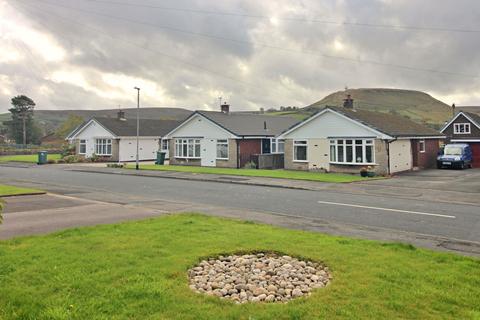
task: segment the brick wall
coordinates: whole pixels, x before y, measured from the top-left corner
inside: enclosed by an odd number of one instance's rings
[[[229,139],[228,142],[228,149],[229,159],[227,160],[216,160],[216,166],[218,167],[233,168],[237,168],[237,140],[235,139]]]
[[[308,162],[297,162],[293,161],[293,139],[286,139],[285,142],[284,154],[285,164],[285,169],[292,170],[299,170],[308,171]],[[307,151],[307,159],[308,157],[308,149]]]
[[[436,160],[438,152],[440,148],[440,142],[443,142],[443,139],[425,139],[425,152],[420,152],[419,140],[414,139],[416,140],[412,140],[412,152],[416,154],[417,163],[412,164],[419,168],[436,168]]]

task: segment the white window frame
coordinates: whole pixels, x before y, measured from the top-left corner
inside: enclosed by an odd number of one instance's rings
[[[375,139],[359,139],[351,138],[347,139],[343,138],[341,139],[330,139],[330,164],[353,165],[375,165]],[[357,146],[362,146],[362,161],[357,163],[356,151]],[[352,150],[352,162],[349,162],[346,160],[347,156],[347,146],[351,146]],[[371,147],[372,157],[371,162],[366,161],[366,154],[367,147]],[[342,155],[343,161],[339,161],[338,150],[339,146],[343,147],[343,151]],[[347,140],[352,141],[352,144],[347,144]],[[362,144],[357,144],[357,141],[362,141]],[[332,146],[335,153],[332,155]],[[339,143],[340,140],[343,143]]]
[[[419,152],[421,153],[425,153],[426,151],[426,149],[425,140],[419,140]]]
[[[308,141],[306,140],[294,140],[293,143],[293,161],[296,162],[308,162]],[[307,148],[306,149],[306,159],[295,159],[297,158],[296,147],[301,147],[299,146]]]
[[[272,138],[271,141],[271,153],[274,154],[284,154],[285,144],[285,140],[283,139],[278,139]],[[283,150],[281,151],[279,151],[279,146],[281,145],[283,146]]]
[[[196,138],[176,138],[175,141],[175,158],[188,159],[201,159],[201,150],[200,139]],[[191,146],[193,151],[193,156],[189,156],[188,154],[190,149]],[[186,147],[187,153],[185,156],[184,147],[185,145]],[[197,148],[198,145],[198,150]]]
[[[471,132],[471,127],[470,123],[454,123],[454,134],[470,134]],[[463,131],[461,131],[461,128],[463,128]]]
[[[85,155],[87,150],[87,140],[85,139],[79,139],[79,150],[78,154],[81,155]],[[82,146],[84,146],[84,152],[82,152]]]
[[[96,138],[95,141],[95,154],[99,156],[111,156],[112,154],[112,139],[108,138]]]
[[[219,160],[229,160],[229,140],[227,139],[217,139],[216,142],[216,159]],[[228,157],[219,157],[218,155],[219,149],[219,145],[223,145],[224,147],[226,144],[227,156]]]

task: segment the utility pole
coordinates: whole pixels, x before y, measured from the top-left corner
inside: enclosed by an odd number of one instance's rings
[[[135,90],[137,90],[137,115],[136,122],[137,120],[136,145],[136,170],[139,170],[139,137],[140,127],[139,118],[140,98],[140,88],[138,87],[134,87]]]

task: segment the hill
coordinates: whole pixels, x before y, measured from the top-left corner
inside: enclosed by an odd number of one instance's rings
[[[452,115],[452,111],[450,106],[434,98],[430,95],[420,91],[396,89],[374,88],[361,88],[359,89],[349,89],[346,91],[340,91],[333,93],[314,103],[302,109],[305,112],[311,113],[325,106],[342,106],[346,94],[350,94],[354,100],[354,106],[359,109],[372,111],[385,112],[404,116],[418,122],[425,123],[435,128],[440,128]]]
[[[44,134],[55,131],[60,125],[72,115],[79,116],[86,120],[92,117],[116,117],[117,115],[118,109],[108,109],[104,110],[35,110],[35,119],[40,126],[44,129]],[[140,118],[145,119],[183,120],[190,115],[192,111],[181,108],[140,108]],[[125,113],[126,118],[136,118],[136,108],[128,108],[126,109],[122,109]],[[6,113],[4,114],[0,114],[0,128],[3,122],[10,119],[10,113]]]

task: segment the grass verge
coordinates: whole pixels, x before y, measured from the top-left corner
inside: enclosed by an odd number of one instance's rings
[[[323,235],[318,233],[288,230],[261,224],[216,218],[193,214],[182,214],[135,222],[74,229],[44,236],[21,238],[0,242],[0,319],[270,319],[436,319],[440,318],[463,319],[477,319],[480,315],[480,260],[451,254],[418,249],[410,245],[384,243]],[[195,293],[189,289],[186,271],[203,257],[226,253],[252,250],[271,250],[324,262],[332,270],[334,278],[329,286],[314,292],[310,297],[297,299],[285,304],[250,304],[240,305]]]
[[[299,180],[323,182],[344,183],[367,180],[372,178],[365,178],[355,175],[331,173],[326,173],[302,171],[284,170],[273,170],[251,169],[236,169],[228,168],[206,167],[195,166],[155,165],[143,165],[141,164],[139,169],[144,170],[171,171],[195,173],[229,175],[241,176],[262,177]],[[136,166],[132,164],[128,164],[126,169],[132,169]]]
[[[43,191],[35,189],[26,188],[18,187],[7,185],[0,184],[0,197],[21,195],[30,194],[43,193]]]
[[[36,154],[32,154],[34,155],[18,155],[4,156],[0,156],[0,162],[18,162],[33,163],[37,163],[38,159],[38,155]],[[61,159],[61,155],[59,154],[48,154],[47,159],[50,160],[50,159],[57,160]]]

